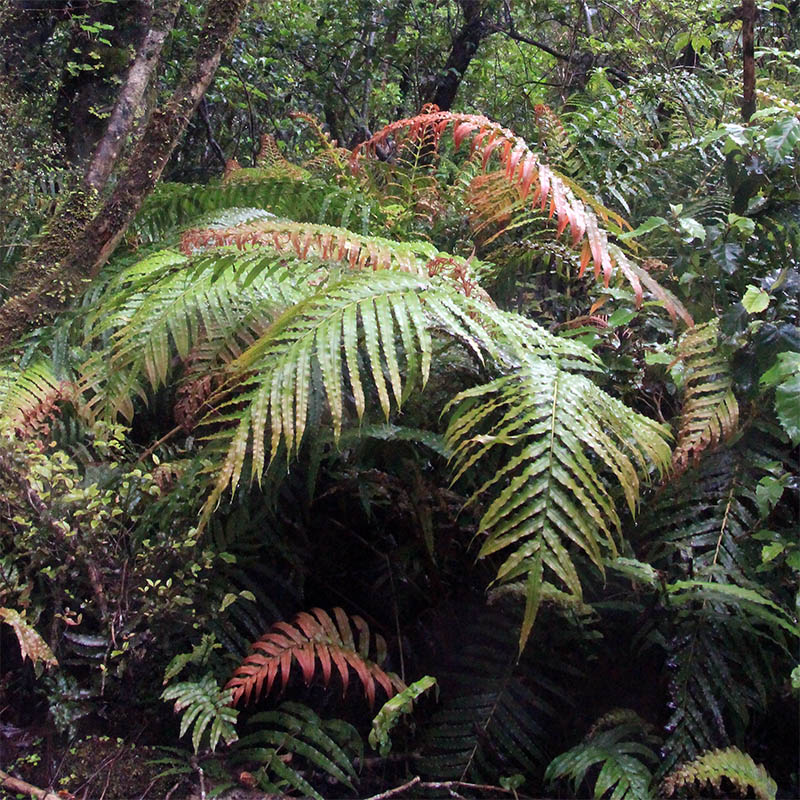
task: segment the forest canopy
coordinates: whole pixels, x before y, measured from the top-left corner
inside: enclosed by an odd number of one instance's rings
[[[800,540],[800,3],[784,2],[405,0],[4,0],[0,1],[0,560],[0,798],[587,798],[793,798],[800,795]]]

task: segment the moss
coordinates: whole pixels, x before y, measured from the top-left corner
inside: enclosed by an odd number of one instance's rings
[[[77,189],[70,192],[66,199],[57,210],[54,216],[31,244],[28,255],[18,266],[13,277],[10,291],[11,295],[27,292],[39,284],[50,279],[68,253],[77,236],[82,232],[91,219],[98,206],[98,194],[91,190]]]

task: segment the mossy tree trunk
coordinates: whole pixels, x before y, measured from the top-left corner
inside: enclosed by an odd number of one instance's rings
[[[120,177],[107,201],[101,202],[97,190],[89,185],[72,193],[46,231],[34,244],[14,275],[9,298],[0,308],[0,346],[11,346],[25,332],[46,323],[56,314],[63,311],[97,273],[116,247],[147,196],[154,188],[176,145],[215,74],[224,48],[236,29],[247,0],[210,0],[204,25],[192,63],[185,71],[185,77],[165,105],[154,110],[129,160],[127,168]]]

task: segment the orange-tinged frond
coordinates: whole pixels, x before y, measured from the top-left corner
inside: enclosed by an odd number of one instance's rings
[[[224,246],[235,246],[240,249],[255,246],[267,246],[282,252],[294,253],[298,258],[306,258],[310,255],[323,260],[333,260],[345,263],[354,269],[395,269],[423,276],[426,259],[421,259],[412,248],[387,240],[360,236],[345,229],[307,223],[298,223],[281,220],[258,220],[233,227],[196,229],[186,231],[181,238],[181,247],[184,253],[189,254],[206,248]]]
[[[339,607],[333,610],[334,621],[326,611],[316,608],[299,614],[290,622],[280,621],[252,645],[251,652],[235,671],[226,688],[232,689],[232,703],[237,704],[242,698],[245,704],[269,693],[280,678],[282,692],[288,683],[293,663],[298,665],[305,683],[309,684],[319,670],[324,685],[330,684],[334,666],[342,685],[342,694],[346,693],[350,680],[350,669],[357,676],[370,707],[374,705],[377,683],[389,697],[404,688],[404,684],[395,674],[384,671],[380,665],[385,654],[385,643],[380,635],[371,633],[366,622],[358,616],[350,617]],[[354,636],[353,627],[358,631],[358,645]],[[368,658],[373,648],[376,654],[374,659]]]
[[[673,470],[678,475],[699,461],[701,453],[714,448],[733,434],[738,426],[738,404],[734,394],[727,359],[718,349],[718,323],[714,321],[687,331],[680,340],[678,347],[678,358],[684,362],[686,371],[684,399],[680,419],[677,442],[672,459]]]
[[[454,146],[458,149],[464,141],[470,139],[472,152],[478,156],[483,172],[493,171],[492,162],[499,161],[498,174],[511,192],[503,196],[496,187],[497,180],[484,184],[490,193],[484,205],[489,209],[489,220],[496,222],[502,219],[502,204],[504,200],[507,213],[524,206],[544,213],[555,222],[557,238],[569,230],[572,247],[581,247],[580,276],[592,261],[595,278],[608,287],[616,269],[630,283],[635,292],[637,304],[641,304],[643,283],[664,303],[673,319],[680,318],[690,326],[691,318],[681,304],[652,279],[643,280],[620,250],[610,245],[607,231],[601,228],[599,220],[619,230],[629,226],[622,218],[602,206],[573,182],[544,163],[537,154],[531,151],[525,141],[497,123],[483,116],[440,111],[433,107],[417,116],[394,122],[379,131],[355,149],[351,161],[353,169],[357,169],[361,154],[375,155],[378,149],[394,143],[397,149],[422,141],[432,148],[437,149],[442,132],[452,125]]]

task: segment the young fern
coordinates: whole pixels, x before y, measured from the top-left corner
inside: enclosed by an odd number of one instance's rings
[[[231,707],[231,690],[221,689],[210,672],[198,681],[187,681],[169,686],[162,692],[162,699],[174,702],[174,709],[176,713],[183,711],[179,735],[183,737],[192,727],[192,743],[195,754],[199,750],[203,734],[208,730],[210,750],[215,750],[220,740],[230,744],[237,739],[235,725],[238,714],[238,710]]]
[[[652,727],[639,718],[635,712],[625,709],[611,712],[596,722],[584,741],[557,757],[548,765],[544,780],[551,782],[566,778],[571,778],[576,795],[588,779],[590,771],[598,765],[602,766],[594,781],[592,796],[597,800],[607,797],[611,800],[654,800],[653,773],[649,764],[656,764],[659,758],[653,748],[657,741],[651,731]]]
[[[325,776],[327,782],[335,782],[353,791],[358,777],[353,763],[356,757],[363,757],[363,746],[358,732],[349,723],[335,719],[322,719],[307,706],[293,702],[284,702],[276,710],[254,714],[247,723],[256,730],[242,737],[235,745],[232,755],[233,763],[261,764],[256,780],[264,791],[284,793],[280,790],[287,786],[315,800],[323,800],[322,796],[307,780],[308,770],[299,771],[296,759],[301,759],[307,767]]]

